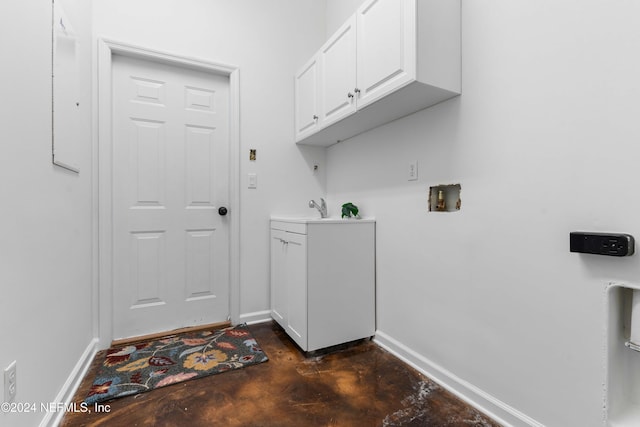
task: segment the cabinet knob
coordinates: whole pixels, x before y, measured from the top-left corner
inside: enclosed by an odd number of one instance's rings
[[[318,120],[318,116],[316,115],[314,115],[313,118],[313,120]]]
[[[354,91],[357,95],[358,94],[361,92],[359,88],[355,88]]]
[[[219,215],[224,216],[228,213],[228,209],[225,207],[220,207],[218,210]]]
[[[353,98],[354,96],[350,91],[347,96],[349,97],[347,98]]]

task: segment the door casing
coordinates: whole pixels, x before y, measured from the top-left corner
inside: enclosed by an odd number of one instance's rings
[[[230,277],[229,310],[232,323],[238,323],[240,315],[239,286],[240,281],[239,238],[240,234],[239,215],[239,173],[240,169],[239,106],[239,71],[238,67],[146,48],[103,38],[98,38],[97,71],[97,88],[94,92],[94,104],[95,110],[94,121],[97,125],[93,140],[92,192],[93,232],[93,334],[99,339],[98,348],[108,348],[113,338],[113,283],[112,210],[112,158],[111,154],[112,144],[112,57],[117,54],[227,76],[230,84],[229,163],[229,189]]]

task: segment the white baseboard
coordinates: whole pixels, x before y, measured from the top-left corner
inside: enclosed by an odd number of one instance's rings
[[[378,329],[373,340],[379,345],[432,380],[470,405],[476,408],[499,423],[506,426],[519,427],[543,427],[545,426],[459,377],[421,355]]]
[[[98,339],[94,338],[88,345],[53,402],[64,403],[65,406],[71,403],[71,401],[80,384],[87,372],[94,358],[97,351]],[[39,424],[40,427],[57,427],[65,415],[65,411],[58,411],[54,412],[47,412],[45,416]]]
[[[271,320],[271,310],[266,310],[262,311],[242,314],[239,317],[240,323],[254,324],[266,322]]]

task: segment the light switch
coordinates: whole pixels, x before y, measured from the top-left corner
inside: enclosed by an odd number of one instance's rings
[[[256,189],[257,187],[257,174],[255,173],[249,173],[248,176],[248,188],[251,189]]]

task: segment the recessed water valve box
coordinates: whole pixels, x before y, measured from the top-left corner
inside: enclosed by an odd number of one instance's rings
[[[620,257],[633,255],[635,245],[633,236],[628,234],[612,233],[570,232],[570,252],[585,253],[600,255],[615,256]]]

